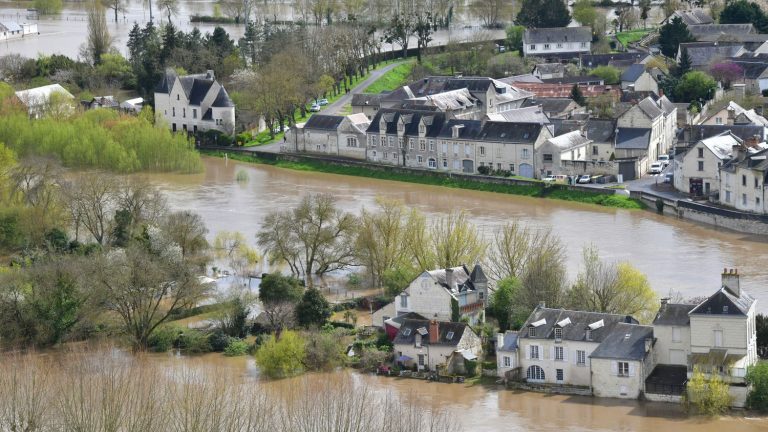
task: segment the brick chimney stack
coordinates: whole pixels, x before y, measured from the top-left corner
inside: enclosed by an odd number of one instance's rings
[[[439,338],[439,323],[435,320],[431,320],[429,326],[429,331],[428,329],[429,336],[429,340],[430,344],[435,344],[438,342]]]
[[[722,275],[722,286],[726,288],[737,297],[740,297],[740,287],[738,271],[737,269],[732,269],[724,268]]]

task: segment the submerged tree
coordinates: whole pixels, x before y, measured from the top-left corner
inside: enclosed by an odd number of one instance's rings
[[[88,11],[88,35],[85,52],[86,56],[92,64],[96,65],[100,64],[102,55],[108,53],[113,43],[113,39],[109,33],[103,4],[98,0],[93,0]],[[115,16],[117,21],[117,9],[115,9]]]

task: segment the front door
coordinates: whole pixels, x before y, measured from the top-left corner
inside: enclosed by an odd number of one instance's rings
[[[424,363],[425,358],[424,354],[418,354],[418,369],[420,370],[424,369],[425,361]]]
[[[467,159],[463,160],[463,172],[468,173],[474,173],[474,165],[472,160],[465,160]]]
[[[534,176],[534,171],[532,165],[523,163],[525,164],[520,164],[519,169],[520,176],[528,178],[533,178]]]

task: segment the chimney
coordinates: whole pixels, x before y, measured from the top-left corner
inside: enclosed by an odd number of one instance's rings
[[[448,287],[448,289],[453,290],[455,285],[454,280],[454,272],[452,268],[447,268],[445,269],[446,279],[446,283]]]
[[[538,305],[539,308],[545,308],[546,306],[546,305],[545,301],[540,301]]]
[[[504,333],[498,333],[497,336],[497,341],[496,348],[497,350],[503,347],[504,345]]]
[[[429,340],[430,344],[434,344],[438,343],[439,339],[439,325],[437,321],[435,320],[431,320],[429,324],[429,331],[428,329],[429,336]]]
[[[207,70],[206,73],[206,79],[208,79],[215,80],[215,75],[213,70]]]
[[[659,88],[658,91],[659,97],[663,97],[664,95],[664,90],[661,88]]]
[[[739,144],[732,146],[732,151],[731,156],[734,160],[738,161],[742,161],[746,155],[746,151],[744,150],[744,146],[740,144]]]
[[[660,310],[665,310],[670,299],[669,297],[664,297],[660,299],[660,301],[661,305]]]
[[[725,268],[722,274],[722,286],[727,289],[737,297],[740,297],[740,288],[738,270],[736,269],[729,269]]]
[[[732,125],[734,124],[735,116],[735,110],[731,109],[727,109],[728,116],[727,119],[727,125]]]

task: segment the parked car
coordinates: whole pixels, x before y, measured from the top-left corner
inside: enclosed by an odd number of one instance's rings
[[[550,175],[541,180],[548,182],[557,183],[561,183],[563,184],[568,183],[568,176],[564,175]]]
[[[660,155],[658,158],[657,162],[658,162],[662,163],[664,168],[665,168],[669,165],[670,161],[670,159],[668,155]]]
[[[328,105],[329,102],[328,101],[326,98],[322,98],[317,101],[317,103],[318,105],[323,106]]]
[[[650,174],[658,174],[662,173],[664,167],[662,163],[660,162],[655,162],[651,164],[649,171]]]
[[[667,173],[666,175],[665,173],[664,183],[673,183],[673,173]]]
[[[312,104],[311,109],[310,107],[310,112],[319,112],[320,110],[320,105],[316,104]]]
[[[591,179],[592,178],[588,175],[580,175],[577,181],[580,184],[586,184],[590,183]]]

